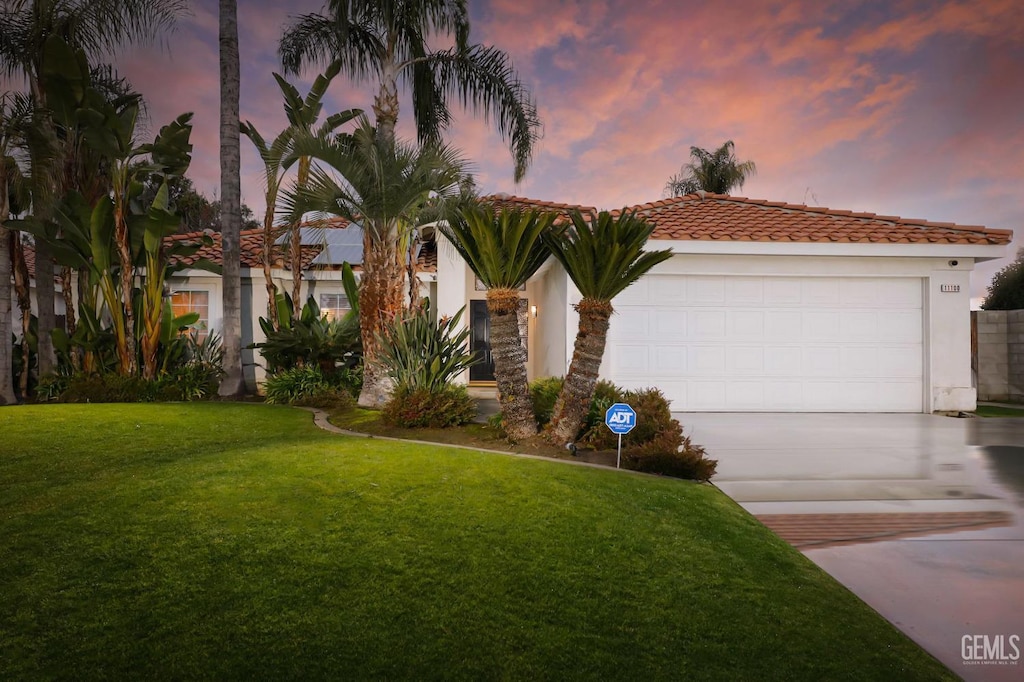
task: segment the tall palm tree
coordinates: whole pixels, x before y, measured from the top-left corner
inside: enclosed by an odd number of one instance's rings
[[[188,9],[188,0],[9,0],[0,11],[0,72],[9,77],[20,75],[27,81],[37,114],[35,126],[40,133],[52,139],[56,137],[52,120],[47,113],[47,97],[43,77],[47,67],[45,46],[50,36],[60,36],[74,48],[82,49],[90,59],[113,53],[124,44],[150,42],[163,30],[172,28],[178,17]],[[54,266],[45,243],[39,243],[36,255],[36,280],[39,317],[39,351],[40,373],[48,373],[55,368],[55,359],[50,333],[55,325],[54,306]],[[42,174],[43,164],[34,162],[32,210],[37,219],[48,220],[65,189],[61,185],[59,161],[52,165],[50,174]]]
[[[614,297],[654,267],[672,256],[671,250],[649,252],[642,250],[654,228],[634,213],[621,212],[618,216],[603,211],[586,219],[578,210],[570,214],[572,224],[567,231],[549,233],[544,240],[554,256],[562,265],[582,295],[580,302],[574,306],[579,314],[579,323],[572,360],[554,409],[548,432],[549,437],[558,444],[567,444],[574,441],[589,410],[606,344]]]
[[[241,356],[241,318],[240,233],[241,229],[240,182],[240,122],[239,118],[240,72],[237,19],[237,0],[219,0],[220,103],[220,213],[222,247],[223,365],[225,374],[218,390],[221,396],[234,396],[244,393],[244,381]]]
[[[508,142],[515,162],[515,178],[517,182],[525,175],[540,128],[536,108],[525,86],[520,81],[507,54],[497,48],[468,44],[470,25],[466,0],[327,0],[324,14],[308,14],[297,17],[284,31],[279,50],[286,72],[297,73],[308,63],[338,60],[346,73],[357,82],[374,82],[378,89],[373,106],[378,132],[385,141],[393,141],[399,112],[399,82],[409,84],[418,137],[421,143],[436,143],[452,119],[448,103],[454,99],[491,119]],[[454,45],[448,49],[432,50],[427,41],[435,34],[454,37]]]
[[[742,188],[747,178],[756,173],[756,164],[752,161],[739,162],[734,153],[734,141],[729,140],[712,152],[695,146],[690,147],[691,161],[682,168],[680,173],[672,176],[666,184],[665,191],[668,196],[682,196],[700,191],[726,195],[735,188]]]
[[[277,288],[271,276],[274,246],[279,231],[275,227],[277,200],[287,167],[283,162],[290,152],[292,140],[298,132],[314,133],[314,127],[322,109],[322,100],[331,81],[339,73],[340,64],[334,63],[322,74],[317,76],[308,94],[303,98],[295,87],[278,74],[273,74],[283,95],[285,111],[289,125],[268,144],[253,124],[246,120],[240,131],[253,142],[264,165],[266,211],[263,226],[263,268],[268,297],[268,313],[271,324],[276,331],[279,327],[277,304]],[[298,316],[301,311],[301,255],[300,218],[289,223],[289,247],[293,283],[292,290],[293,316]],[[362,110],[350,109],[330,115],[317,129],[315,134],[326,135],[360,115]],[[311,163],[311,157],[298,158],[297,188],[301,190],[308,182]]]
[[[506,434],[515,442],[536,435],[537,427],[527,380],[526,355],[519,333],[519,290],[537,271],[551,254],[542,238],[552,229],[555,214],[508,209],[495,213],[494,208],[477,208],[462,209],[447,223],[440,226],[441,231],[487,288],[486,299],[490,321],[492,356]]]
[[[337,135],[301,133],[294,140],[289,162],[308,155],[334,168],[339,178],[315,165],[311,169],[308,186],[299,192],[286,192],[284,203],[287,212],[294,217],[309,211],[339,215],[362,226],[364,236],[363,259],[359,288],[360,329],[364,360],[363,387],[358,400],[362,406],[382,405],[389,393],[388,379],[378,366],[378,342],[386,326],[404,307],[407,250],[398,247],[416,226],[418,215],[432,194],[446,195],[457,191],[463,164],[456,150],[446,146],[417,146],[400,141],[390,144],[382,140],[375,129],[364,117],[354,133]]]
[[[17,149],[23,146],[31,105],[28,97],[24,94],[7,92],[0,96],[0,405],[12,404],[16,401],[12,371],[13,352],[12,341],[12,272],[13,257],[16,246],[14,240],[19,238],[16,232],[7,229],[5,225],[11,213],[10,191],[21,183],[21,170],[14,155]]]

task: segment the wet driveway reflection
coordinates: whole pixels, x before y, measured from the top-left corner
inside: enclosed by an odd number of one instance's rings
[[[966,680],[1024,680],[1024,514],[1024,419],[957,419],[926,415],[740,415],[683,413],[676,415],[695,439],[720,461],[717,485]]]

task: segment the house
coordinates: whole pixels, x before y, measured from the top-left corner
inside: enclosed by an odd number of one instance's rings
[[[311,296],[323,312],[332,317],[344,315],[351,307],[346,296],[342,280],[342,264],[348,261],[358,277],[361,269],[363,246],[362,229],[341,217],[304,225],[300,231],[302,273],[300,289],[303,303]],[[203,263],[223,265],[221,234],[211,234],[212,242],[178,263],[186,267],[167,278],[172,307],[177,315],[194,310],[201,315],[195,327],[201,334],[220,328],[223,323],[222,288],[220,275],[203,268]],[[242,294],[242,357],[245,380],[248,388],[255,391],[267,375],[259,353],[245,346],[266,340],[259,322],[259,317],[268,317],[268,296],[263,269],[263,229],[243,230],[240,236]],[[279,293],[291,294],[293,287],[290,259],[285,255],[287,235],[277,239],[276,259],[271,268],[271,276]],[[429,296],[436,269],[436,253],[431,240],[421,244],[417,252],[417,276],[421,283],[421,294]],[[173,235],[170,240],[195,240],[201,233]]]
[[[905,412],[970,411],[976,408],[976,391],[971,378],[969,275],[977,262],[1003,257],[1013,234],[1008,231],[711,194],[696,194],[628,207],[655,225],[648,249],[671,249],[674,255],[616,298],[601,376],[626,387],[660,387],[676,411]],[[551,258],[522,290],[520,328],[526,349],[529,378],[564,375],[572,355],[580,295],[560,265]],[[433,300],[438,315],[452,315],[465,306],[472,348],[485,359],[463,378],[472,385],[494,385],[484,289],[452,247],[430,226],[424,226],[415,264],[422,294]],[[360,272],[362,236],[358,226],[339,219],[302,229],[302,297],[312,296],[329,315],[347,311],[340,266],[346,259]],[[169,278],[172,302],[177,310],[200,312],[200,329],[217,329],[222,321],[220,276],[191,266]],[[267,295],[263,279],[261,230],[242,232],[243,346],[263,339],[257,318],[266,315]],[[594,211],[589,207],[498,195],[485,199],[494,204],[566,213],[571,210]],[[259,357],[247,349],[242,355],[247,383],[253,389],[264,377]],[[289,265],[281,258],[270,269],[280,291],[292,291]],[[213,243],[184,262],[194,266],[202,259],[221,263],[219,234]]]
[[[908,412],[973,411],[977,401],[970,368],[969,282],[974,263],[1004,256],[1013,234],[1007,231],[710,194],[697,194],[628,207],[655,224],[649,249],[671,249],[675,255],[616,298],[601,376],[627,387],[658,386],[678,411]],[[577,319],[573,306],[580,296],[560,265],[550,260],[523,291],[530,377],[564,374],[572,355]],[[439,248],[436,278],[438,313],[446,316],[469,302],[469,323],[476,341],[484,346],[487,332],[478,301],[485,297],[454,249]],[[496,197],[502,203],[564,212],[572,207],[514,197]],[[486,368],[478,368],[477,378],[486,379]]]

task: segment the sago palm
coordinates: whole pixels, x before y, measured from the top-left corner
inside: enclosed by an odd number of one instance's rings
[[[457,151],[447,146],[418,146],[401,141],[389,144],[378,137],[375,129],[364,117],[354,133],[337,135],[302,133],[296,136],[288,162],[307,155],[336,170],[337,176],[316,165],[312,167],[307,186],[299,191],[286,192],[283,203],[288,214],[294,217],[310,211],[333,214],[361,224],[364,235],[364,252],[359,290],[360,322],[364,359],[364,381],[359,403],[364,406],[379,405],[385,401],[389,391],[386,376],[379,370],[377,339],[387,324],[404,308],[407,249],[400,247],[416,224],[418,214],[431,195],[457,192],[463,164]]]
[[[747,178],[757,173],[754,161],[739,161],[734,154],[734,142],[729,140],[714,151],[709,151],[693,145],[690,149],[691,162],[683,166],[681,173],[671,177],[666,185],[665,192],[670,196],[681,196],[699,191],[704,191],[719,194],[727,194],[735,188],[742,188]]]
[[[579,315],[579,325],[570,366],[553,411],[548,433],[553,442],[564,444],[574,441],[589,410],[605,348],[614,298],[658,264],[670,258],[672,254],[670,250],[652,252],[643,250],[654,227],[635,214],[623,212],[617,216],[603,211],[586,219],[578,210],[570,214],[572,224],[567,230],[547,234],[545,241],[552,254],[562,265],[582,296],[575,308]]]
[[[308,63],[327,63],[339,59],[343,70],[356,82],[370,82],[378,87],[373,106],[378,132],[385,141],[393,141],[399,112],[399,83],[409,85],[418,137],[421,143],[437,143],[453,118],[448,104],[453,100],[485,115],[508,141],[515,161],[515,181],[523,178],[541,129],[536,108],[525,86],[520,81],[507,54],[493,47],[468,44],[470,25],[466,0],[327,0],[324,14],[300,15],[284,32],[279,49],[285,71],[296,74]],[[432,49],[429,43],[433,36],[455,43],[448,49]]]
[[[486,300],[490,320],[491,344],[495,375],[506,433],[514,442],[537,434],[537,427],[527,380],[526,355],[519,333],[519,290],[537,271],[550,255],[543,236],[552,230],[555,214],[507,209],[496,212],[491,208],[476,207],[461,210],[447,223],[440,226],[441,231],[487,288]]]

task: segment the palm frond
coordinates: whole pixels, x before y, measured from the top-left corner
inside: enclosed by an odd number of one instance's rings
[[[474,45],[462,50],[455,48],[429,55],[428,62],[433,68],[438,87],[447,94],[458,98],[462,105],[483,115],[486,120],[493,120],[495,127],[508,143],[515,163],[514,178],[517,183],[522,179],[531,160],[535,144],[541,138],[541,125],[535,104],[528,90],[516,74],[511,58],[503,51],[493,47]]]
[[[609,302],[653,267],[671,257],[671,250],[649,252],[643,249],[654,227],[632,212],[623,212],[617,216],[605,211],[586,217],[577,209],[570,214],[572,225],[567,231],[547,233],[544,240],[551,253],[562,265],[584,298]]]
[[[551,253],[542,238],[553,229],[555,215],[532,210],[506,209],[495,212],[493,208],[477,206],[461,209],[448,223],[439,225],[439,229],[488,289],[517,289],[527,282],[545,262]]]

